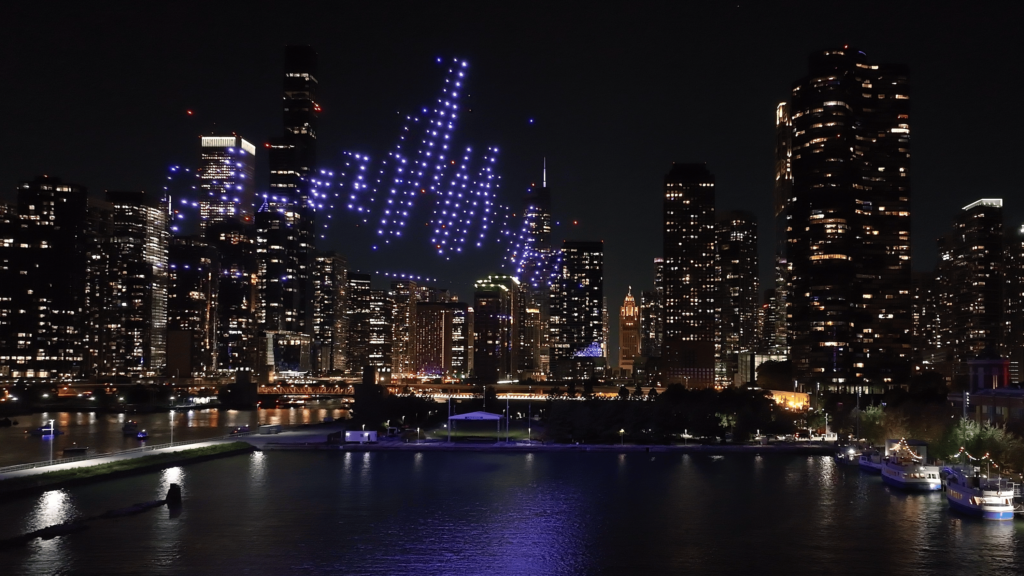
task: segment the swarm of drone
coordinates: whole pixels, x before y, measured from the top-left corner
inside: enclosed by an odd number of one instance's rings
[[[321,238],[340,218],[337,209],[343,207],[374,232],[374,251],[402,240],[415,241],[425,237],[432,251],[447,259],[474,247],[480,248],[490,241],[505,245],[506,258],[514,269],[518,269],[520,260],[528,254],[524,247],[526,227],[515,229],[515,215],[508,206],[500,203],[497,196],[501,178],[496,172],[498,148],[491,146],[478,153],[471,147],[456,143],[469,65],[467,61],[454,58],[447,62],[439,58],[438,63],[446,66],[440,93],[433,105],[405,117],[397,142],[383,158],[375,160],[365,153],[344,152],[344,164],[333,169],[321,168],[309,177],[309,206],[317,211]],[[183,209],[196,207],[199,199],[193,194],[179,200],[177,219],[185,218]],[[172,181],[183,175],[181,167],[173,167]],[[427,229],[427,234],[412,229],[421,224]],[[264,195],[263,201],[277,200]]]

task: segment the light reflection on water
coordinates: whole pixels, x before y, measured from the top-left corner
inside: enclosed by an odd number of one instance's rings
[[[869,572],[901,574],[1010,574],[1024,572],[1021,525],[978,521],[950,514],[941,494],[901,494],[883,486],[878,476],[866,476],[827,457],[731,454],[723,458],[698,455],[535,452],[520,454],[420,452],[333,453],[317,452],[267,452],[210,461],[133,478],[49,493],[35,501],[0,503],[0,519],[31,515],[30,525],[54,523],[80,507],[87,515],[145,500],[136,494],[162,493],[172,481],[187,486],[183,515],[174,519],[163,509],[121,520],[100,522],[86,531],[18,551],[3,573],[39,572],[187,574],[363,574],[374,575],[767,573],[773,566],[789,573],[797,566],[827,567],[829,573],[865,573],[865,551],[870,551]]]
[[[260,422],[287,425],[321,422],[327,415],[339,420],[345,418],[348,411],[331,407],[318,408],[254,410],[250,411],[207,409],[184,412],[163,412],[143,414],[76,412],[53,412],[11,417],[19,422],[17,426],[0,429],[0,466],[48,460],[50,456],[50,445],[38,437],[33,437],[25,432],[45,425],[51,418],[63,433],[53,440],[53,458],[60,458],[64,449],[73,445],[90,448],[94,452],[109,452],[139,447],[147,443],[156,444],[170,442],[172,418],[174,423],[174,441],[196,440],[229,434],[235,428],[245,425],[255,428]],[[134,420],[150,435],[147,440],[141,441],[131,435],[125,436],[121,428],[127,420]]]

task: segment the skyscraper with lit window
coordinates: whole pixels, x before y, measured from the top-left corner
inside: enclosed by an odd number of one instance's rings
[[[99,293],[95,295],[98,305],[93,308],[95,315],[91,322],[91,330],[95,335],[97,357],[95,361],[98,374],[109,376],[156,376],[164,374],[167,346],[168,257],[169,227],[168,209],[157,197],[141,192],[107,191],[104,199],[112,208],[112,225],[109,236],[103,238],[99,248],[101,267],[93,268],[99,279]]]
[[[346,257],[333,252],[322,252],[317,254],[314,278],[314,306],[313,319],[315,370],[319,375],[343,375],[346,367],[345,353],[348,324],[346,309],[348,286],[348,269]]]
[[[524,325],[520,335],[524,340],[519,360],[519,369],[526,377],[539,378],[549,373],[551,356],[550,329],[550,290],[558,269],[557,255],[552,244],[552,224],[551,191],[546,182],[546,163],[545,159],[541,185],[531,184],[524,199],[525,238],[519,276],[525,292],[524,311]]]
[[[575,358],[602,358],[605,353],[604,329],[605,323],[605,313],[603,283],[603,241],[571,241],[565,240],[561,250],[561,270],[551,290],[552,373],[563,376],[569,373],[568,365]]]
[[[270,189],[256,214],[257,257],[259,264],[259,317],[262,331],[291,332],[311,335],[313,318],[312,278],[315,262],[314,198],[309,180],[316,163],[316,132],[319,107],[315,102],[317,87],[317,54],[309,46],[287,46],[285,52],[285,67],[283,85],[283,135],[270,139],[268,161],[270,169]]]
[[[1001,199],[981,199],[964,207],[958,215],[951,232],[938,240],[939,260],[936,277],[939,294],[940,345],[951,352],[945,359],[952,364],[952,375],[961,385],[965,384],[968,373],[967,363],[989,348],[996,353],[1002,352],[1004,329],[1004,289],[1005,285],[1003,235],[1003,204]]]
[[[346,314],[348,321],[348,331],[346,345],[346,370],[349,376],[362,377],[364,369],[370,365],[369,356],[369,344],[371,331],[370,324],[373,307],[371,300],[371,276],[367,274],[350,272],[348,276],[348,289]]]
[[[619,357],[618,364],[620,369],[624,371],[632,370],[634,359],[641,354],[640,335],[640,310],[629,289],[619,312]]]
[[[769,314],[774,321],[774,326],[764,328],[772,333],[772,340],[763,344],[775,352],[787,353],[789,349],[788,334],[788,307],[792,270],[789,256],[788,241],[790,226],[790,206],[793,200],[793,180],[792,163],[793,141],[793,128],[789,102],[781,102],[776,109],[776,138],[773,191],[775,242],[775,285],[772,301],[773,309]]]
[[[392,343],[392,356],[393,378],[399,378],[410,377],[416,374],[416,337],[418,333],[416,321],[417,305],[420,299],[420,291],[416,282],[409,280],[398,280],[392,282],[390,292],[393,302],[394,315]]]
[[[217,370],[226,373],[252,370],[256,362],[258,343],[257,296],[258,290],[255,227],[251,224],[233,218],[222,222],[213,222],[207,225],[204,237],[206,242],[217,252],[219,260],[220,278],[217,284],[217,320],[216,324]]]
[[[199,237],[171,237],[168,253],[167,342],[167,375],[178,377],[210,376],[216,368],[217,352],[217,333],[219,282],[221,277],[219,256],[215,250]]]
[[[76,184],[66,183],[55,177],[41,176],[18,185],[16,206],[6,206],[0,215],[0,375],[22,378],[80,377],[89,373],[87,335],[87,300],[88,255],[95,232],[86,188]]]
[[[793,85],[789,111],[792,124],[792,195],[788,204],[786,248],[791,292],[787,297],[789,339],[797,378],[803,383],[833,388],[863,385],[884,386],[904,383],[910,377],[912,317],[910,262],[910,94],[907,66],[871,63],[864,53],[844,47],[811,53],[808,74]]]
[[[522,315],[523,289],[518,279],[511,276],[492,274],[474,284],[473,324],[474,338],[474,358],[473,363],[476,376],[484,384],[519,379],[520,330],[519,321]]]
[[[720,356],[724,371],[724,378],[731,384],[738,371],[739,353],[743,351],[755,351],[758,346],[757,322],[759,294],[759,275],[757,247],[757,223],[754,214],[743,211],[733,211],[718,214],[717,239],[719,298],[717,306],[720,310],[719,333]]]
[[[211,223],[233,219],[252,223],[252,209],[255,198],[254,192],[255,146],[236,135],[221,136],[220,135],[200,136],[201,147],[200,166],[198,172],[200,191],[199,207],[200,211],[200,227],[201,233]]]
[[[1004,307],[1005,329],[1004,354],[1010,361],[1011,382],[1018,383],[1024,381],[1024,226],[1020,226],[1008,231],[1005,238],[1005,248],[1004,271],[1006,282],[1004,293]]]
[[[679,383],[691,387],[710,387],[714,385],[716,330],[717,285],[715,272],[716,250],[715,215],[715,178],[704,163],[692,164],[674,163],[664,180],[663,227],[663,255],[664,335],[661,370],[663,382],[667,384]]]

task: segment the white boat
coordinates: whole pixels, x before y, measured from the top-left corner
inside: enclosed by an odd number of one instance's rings
[[[860,454],[859,461],[858,463],[861,470],[874,474],[880,474],[883,466],[883,460],[879,451],[875,450],[867,450]]]
[[[915,491],[936,491],[941,489],[940,467],[925,464],[924,448],[921,448],[921,453],[916,452],[905,440],[901,440],[892,445],[887,445],[888,454],[883,462],[881,470],[883,482],[899,489]]]
[[[1014,499],[1014,484],[1003,478],[989,478],[981,475],[980,469],[974,466],[950,466],[944,468],[947,500],[951,508],[959,512],[992,520],[1012,520],[1015,512]]]

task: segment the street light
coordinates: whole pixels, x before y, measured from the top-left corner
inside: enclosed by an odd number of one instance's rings
[[[421,442],[420,441],[420,429],[421,428],[417,427],[417,443]]]
[[[620,445],[624,445],[624,429],[620,429],[619,433],[620,437]]]
[[[51,465],[53,460],[53,445],[55,436],[54,435],[53,425],[54,421],[53,419],[49,420],[50,428],[50,459]]]

